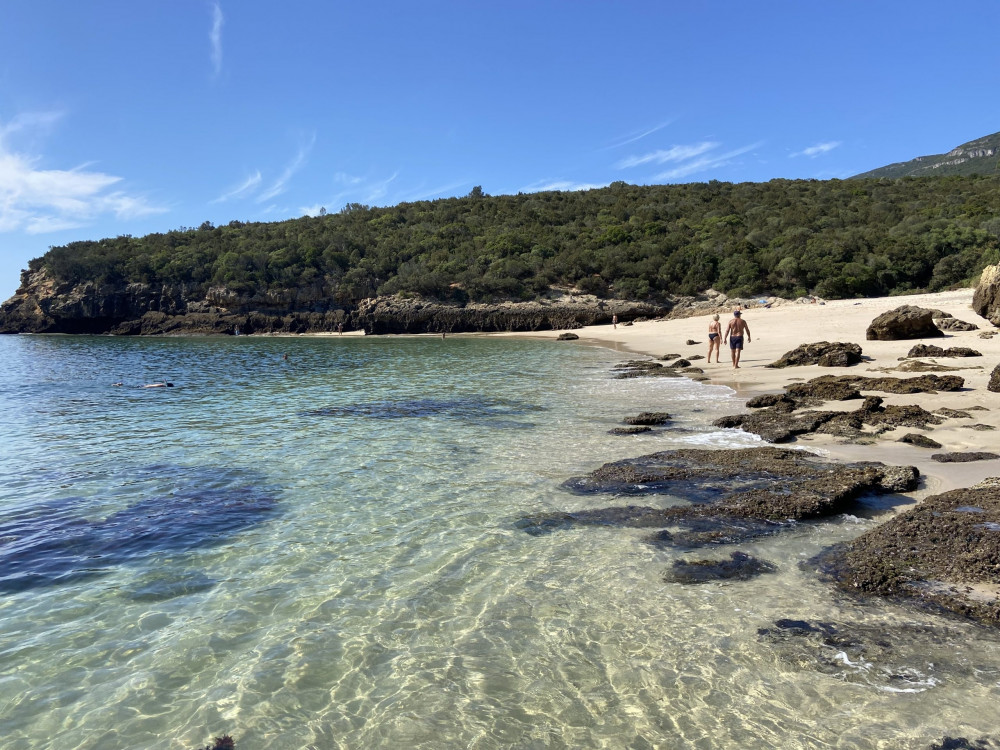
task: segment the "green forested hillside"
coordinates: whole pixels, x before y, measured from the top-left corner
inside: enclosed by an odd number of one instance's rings
[[[1000,256],[1000,180],[983,176],[833,181],[780,180],[739,184],[716,182],[661,186],[635,186],[622,183],[584,192],[549,192],[490,197],[477,188],[465,197],[374,208],[351,204],[337,214],[272,223],[231,223],[136,237],[126,236],[54,248],[29,264],[65,281],[180,283],[204,287],[224,285],[240,293],[319,285],[344,304],[369,296],[399,293],[457,300],[531,299],[551,286],[574,286],[588,292],[626,299],[658,299],[670,294],[692,294],[712,287],[733,295],[814,293],[829,298],[936,290],[967,281]]]

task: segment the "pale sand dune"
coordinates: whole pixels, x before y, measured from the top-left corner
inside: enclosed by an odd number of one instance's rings
[[[964,409],[980,405],[989,411],[971,411],[972,419],[951,418],[927,431],[905,427],[883,435],[875,445],[848,445],[828,436],[816,435],[798,439],[793,445],[820,450],[834,457],[855,460],[870,460],[917,466],[927,479],[926,491],[937,492],[971,485],[986,477],[1000,475],[1000,460],[945,465],[929,459],[933,453],[959,451],[988,451],[1000,454],[1000,395],[986,389],[993,368],[1000,362],[1000,334],[990,339],[978,338],[981,332],[998,330],[971,310],[973,288],[932,294],[853,300],[828,301],[823,304],[786,303],[773,307],[744,309],[743,318],[749,326],[752,341],[745,345],[740,370],[732,370],[728,348],[723,345],[720,365],[697,359],[691,364],[703,368],[711,383],[732,387],[743,400],[761,393],[778,393],[787,384],[824,375],[853,374],[871,376],[913,377],[921,373],[882,370],[896,367],[915,343],[933,344],[945,348],[963,346],[978,350],[985,356],[972,358],[940,358],[923,360],[958,369],[937,374],[954,374],[965,378],[965,391],[902,395],[870,392],[883,397],[885,404],[917,404],[931,412],[941,408]],[[682,319],[641,322],[628,326],[591,326],[574,330],[582,342],[599,344],[624,353],[660,356],[669,353],[706,356],[710,315]],[[943,310],[964,321],[979,325],[979,331],[949,332],[942,338],[899,341],[866,341],[864,332],[877,315],[905,304]],[[821,341],[858,343],[870,360],[848,368],[807,366],[773,369],[763,367],[799,345]],[[896,442],[905,432],[922,432],[943,445],[942,449],[927,449]],[[859,401],[829,402],[821,408],[854,410]],[[562,331],[531,333],[533,337],[556,338]],[[990,425],[995,431],[970,430],[972,424]],[[732,313],[719,314],[723,330]],[[698,341],[698,345],[686,345],[688,339]]]

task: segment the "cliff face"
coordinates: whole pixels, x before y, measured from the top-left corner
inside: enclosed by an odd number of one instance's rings
[[[219,286],[206,291],[183,285],[154,287],[147,284],[103,285],[87,282],[75,285],[57,283],[43,271],[22,273],[21,285],[14,296],[0,307],[0,333],[78,333],[128,335],[263,333],[305,333],[363,329],[368,334],[518,331],[576,328],[580,326],[611,321],[613,314],[621,321],[664,316],[673,306],[615,300],[600,300],[588,295],[566,295],[554,300],[459,305],[391,297],[366,299],[353,306],[338,305],[321,285],[247,296]]]

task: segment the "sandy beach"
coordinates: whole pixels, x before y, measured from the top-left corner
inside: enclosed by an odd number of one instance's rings
[[[908,378],[922,373],[898,370],[913,345],[921,343],[943,347],[970,347],[984,356],[925,358],[919,360],[949,369],[935,373],[960,376],[966,381],[963,391],[900,395],[870,392],[883,398],[885,405],[917,404],[927,410],[983,408],[972,412],[972,418],[946,418],[943,423],[926,430],[899,428],[881,435],[875,445],[852,444],[831,436],[811,434],[797,438],[790,446],[805,447],[843,460],[878,460],[885,463],[917,466],[924,480],[919,496],[971,485],[986,477],[1000,476],[1000,459],[948,465],[931,460],[932,453],[966,451],[988,451],[1000,453],[1000,397],[986,389],[993,368],[1000,360],[1000,337],[981,338],[980,333],[996,331],[994,326],[971,310],[973,288],[930,294],[803,303],[785,301],[770,307],[747,307],[742,311],[752,340],[746,344],[738,371],[732,368],[728,347],[722,346],[720,364],[695,359],[691,364],[703,369],[709,383],[732,387],[742,401],[762,393],[781,393],[785,385],[827,375],[854,375]],[[590,343],[612,348],[625,354],[647,355],[658,358],[670,353],[686,357],[707,354],[709,314],[682,319],[642,321],[629,325],[591,326],[573,330],[581,339],[567,344]],[[875,317],[904,304],[940,310],[980,327],[973,331],[946,331],[944,337],[893,341],[867,341],[866,329]],[[848,367],[797,366],[778,369],[764,367],[800,345],[822,341],[856,343],[862,347],[863,363]],[[897,442],[906,432],[922,432],[943,445],[940,449],[930,449]],[[820,407],[827,410],[854,410],[858,401],[832,402]],[[530,334],[535,337],[556,338],[563,330]],[[723,331],[733,312],[719,312]],[[971,429],[974,424],[993,428]]]

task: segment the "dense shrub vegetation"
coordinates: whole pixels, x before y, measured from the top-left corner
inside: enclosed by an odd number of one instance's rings
[[[573,286],[594,294],[639,300],[699,292],[712,287],[734,295],[776,294],[791,297],[809,293],[830,298],[938,290],[967,281],[1000,256],[1000,180],[989,177],[945,177],[839,181],[774,180],[766,183],[697,183],[661,186],[635,186],[622,183],[584,192],[549,192],[490,197],[477,188],[465,197],[374,208],[353,204],[334,214],[270,223],[210,224],[137,238],[128,236],[56,247],[29,265],[34,271],[43,266],[60,280],[225,286],[242,293],[319,284],[342,302],[395,293],[459,300],[530,299],[552,286]]]

